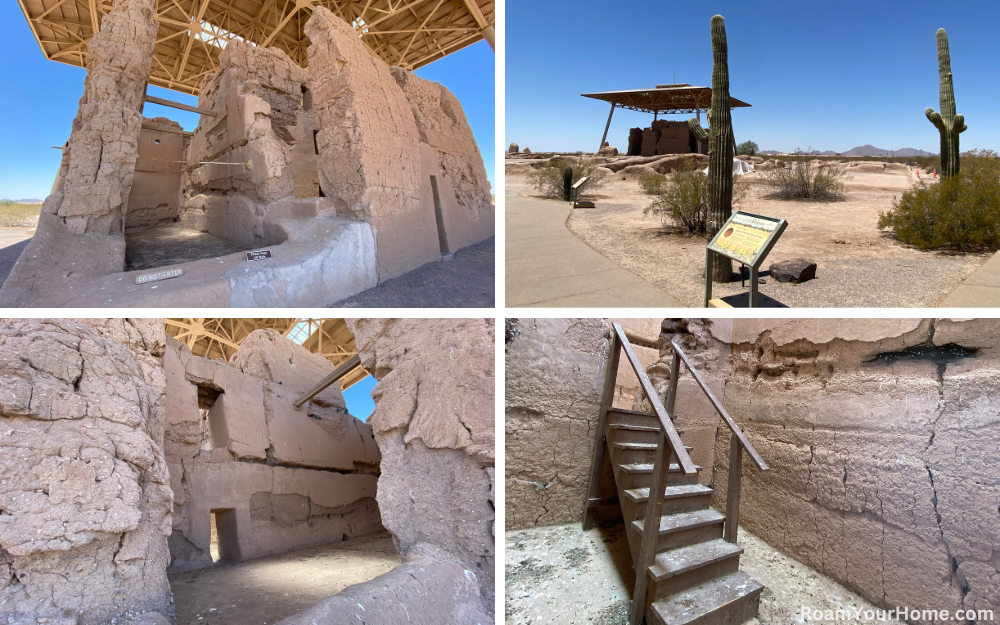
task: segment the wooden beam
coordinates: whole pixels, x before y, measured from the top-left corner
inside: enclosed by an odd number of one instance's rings
[[[217,117],[217,113],[201,108],[148,95],[145,94],[144,101],[151,103],[183,110],[213,117]]]
[[[338,367],[329,375],[321,381],[309,391],[298,398],[293,404],[297,409],[307,402],[351,371],[360,366],[360,355],[356,355]]]

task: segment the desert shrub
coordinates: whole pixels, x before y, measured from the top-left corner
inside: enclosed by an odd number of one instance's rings
[[[736,155],[743,155],[752,156],[756,155],[759,150],[758,146],[755,142],[751,141],[746,141],[741,143],[736,146]]]
[[[566,166],[572,166],[572,182],[575,183],[585,176],[589,176],[591,180],[580,190],[579,198],[589,197],[606,183],[606,177],[605,172],[597,172],[598,165],[583,159],[561,158],[552,158],[544,165],[528,173],[527,181],[539,191],[542,196],[563,199],[563,192],[564,186],[563,173]]]
[[[898,200],[894,200],[892,209],[880,215],[878,228],[890,230],[900,241],[922,248],[949,248],[963,251],[1000,249],[1000,160],[993,151],[973,151],[962,158],[960,176],[940,180],[935,186],[923,184],[905,192]]]
[[[670,177],[654,172],[643,174],[638,181],[644,192],[654,198],[650,205],[644,211],[644,216],[651,213],[660,218],[663,227],[675,224],[694,234],[705,234],[707,230],[708,190],[708,178],[703,169],[698,169],[694,160],[689,159],[676,171]],[[740,203],[749,192],[749,186],[740,180],[738,176],[734,176],[733,195],[734,206]]]
[[[9,200],[0,200],[0,227],[36,227],[42,204],[25,204],[19,203]]]
[[[789,166],[784,165],[764,172],[763,181],[769,188],[768,196],[783,199],[805,199],[819,201],[830,201],[844,199],[844,179],[846,175],[843,169],[834,165],[824,165],[814,168],[804,161],[795,161]]]

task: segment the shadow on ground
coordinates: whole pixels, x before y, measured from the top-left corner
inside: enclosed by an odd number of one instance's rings
[[[429,308],[434,307],[491,308],[495,307],[495,236],[458,251],[451,261],[439,261],[426,264],[402,276],[388,280],[371,289],[336,303],[331,307],[358,308]]]

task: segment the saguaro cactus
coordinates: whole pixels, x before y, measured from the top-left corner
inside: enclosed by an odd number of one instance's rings
[[[735,146],[730,103],[728,65],[728,50],[724,19],[720,14],[711,18],[711,29],[713,52],[712,97],[708,119],[710,126],[708,131],[702,128],[695,117],[689,120],[689,126],[698,140],[709,145],[708,200],[707,231],[711,238],[732,215],[733,161]],[[732,260],[716,254],[713,279],[717,282],[729,282],[732,275]]]
[[[956,110],[947,33],[943,28],[938,30],[936,35],[940,80],[940,114],[931,108],[925,109],[925,115],[940,132],[941,176],[945,178],[959,175],[960,170],[959,155],[959,135],[967,129],[963,115],[956,114]]]

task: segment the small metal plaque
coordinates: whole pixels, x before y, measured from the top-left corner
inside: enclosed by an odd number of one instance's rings
[[[272,257],[271,250],[263,250],[261,251],[254,251],[246,253],[247,261],[254,261],[266,259]]]
[[[180,276],[184,274],[184,270],[180,268],[162,271],[149,274],[140,275],[136,277],[135,284],[139,285],[151,282],[163,280]]]

